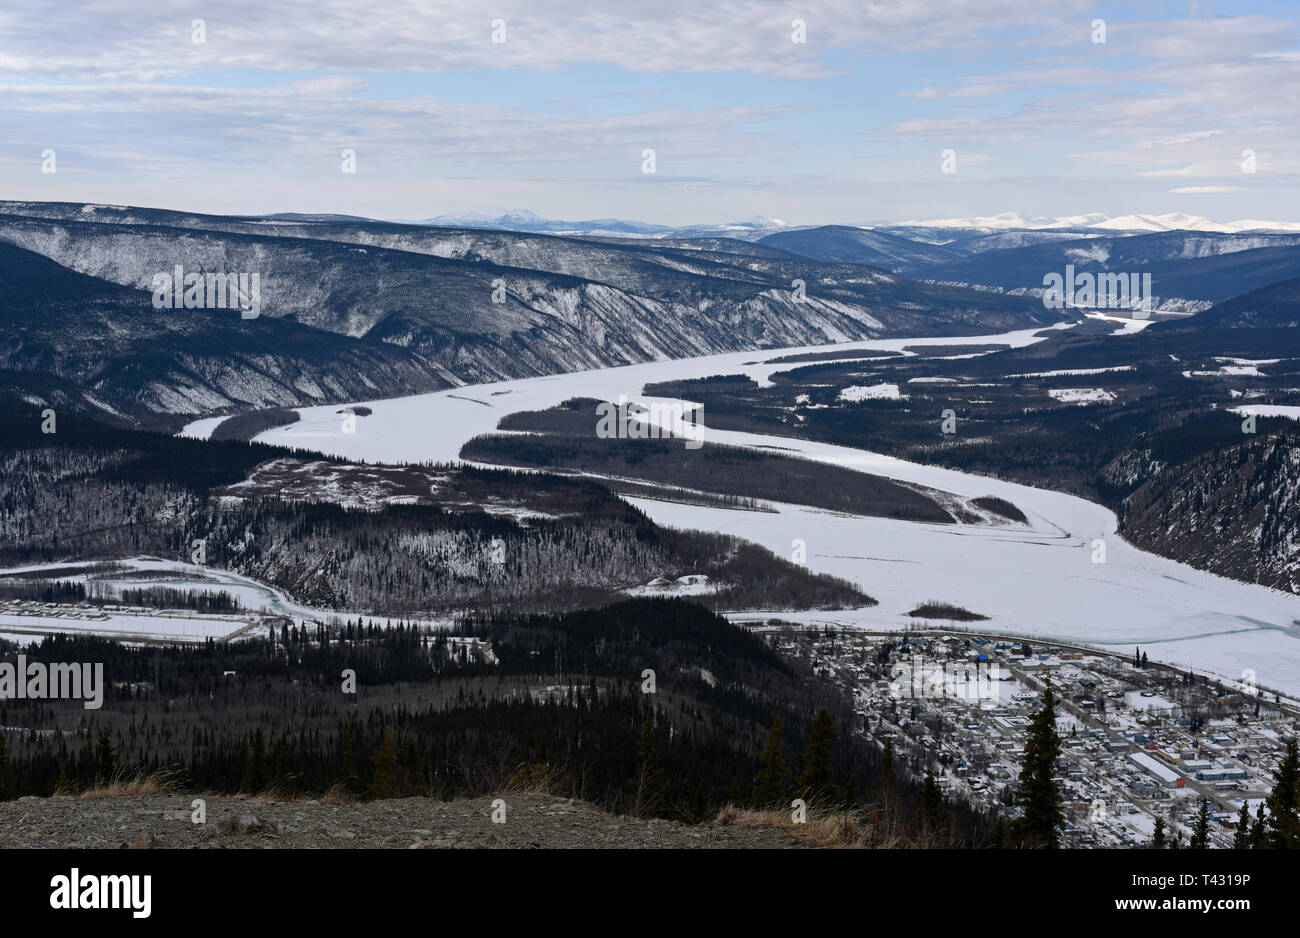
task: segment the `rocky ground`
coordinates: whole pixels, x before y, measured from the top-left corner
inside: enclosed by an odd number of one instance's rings
[[[24,798],[0,804],[0,848],[574,848],[781,848],[802,846],[803,840],[779,827],[718,824],[691,826],[660,820],[643,820],[610,814],[591,805],[548,796],[505,794],[505,822],[493,823],[493,798],[441,802],[417,798],[354,804],[328,804],[313,800],[275,802],[224,797],[207,797],[205,824],[192,820],[194,797],[186,795]]]

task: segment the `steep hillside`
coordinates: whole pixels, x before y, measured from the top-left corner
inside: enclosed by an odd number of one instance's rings
[[[776,233],[761,239],[759,243],[813,259],[827,262],[867,264],[895,271],[901,271],[927,264],[940,264],[958,259],[965,255],[953,249],[916,241],[882,232],[846,226],[824,226],[818,228]]]
[[[1300,592],[1300,431],[1291,429],[1213,451],[1168,470],[1149,462],[1144,469],[1154,475],[1124,500],[1120,530],[1127,539],[1149,550],[1219,574],[1292,592]]]
[[[1197,328],[1239,328],[1300,327],[1300,277],[1275,283],[1222,302],[1189,320],[1157,324],[1158,328],[1165,330]]]
[[[565,238],[478,229],[442,229],[380,223],[300,223],[58,204],[8,203],[5,207],[28,214],[0,216],[0,239],[45,255],[63,265],[119,284],[148,288],[154,274],[183,263],[186,270],[262,272],[264,317],[293,317],[313,327],[403,346],[436,362],[466,381],[514,377],[742,349],[843,341],[888,335],[972,334],[1055,322],[1061,318],[1031,301],[925,284],[854,264],[825,264],[718,240],[686,246]]]
[[[960,261],[910,268],[909,275],[925,280],[958,285],[979,285],[1007,291],[1042,293],[1044,275],[1064,272],[1068,263],[1078,273],[1151,273],[1153,292],[1161,309],[1198,311],[1216,303],[1277,281],[1300,276],[1300,234],[1236,234],[1176,231],[1130,236],[1087,237],[985,251]]]
[[[400,394],[453,386],[455,382],[423,357],[399,346],[333,334],[286,319],[244,320],[233,310],[154,309],[149,294],[74,272],[38,254],[0,243],[0,321],[4,327],[0,346],[0,385],[21,397],[131,422],[149,422],[150,415],[191,415],[231,408],[313,404],[385,393]]]

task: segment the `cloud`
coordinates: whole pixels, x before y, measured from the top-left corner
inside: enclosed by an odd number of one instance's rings
[[[616,114],[452,102],[424,95],[382,99],[360,95],[365,84],[349,79],[321,79],[253,89],[141,83],[101,87],[53,85],[0,85],[0,117],[12,138],[28,140],[27,149],[66,146],[95,152],[97,162],[133,171],[157,166],[163,153],[173,162],[210,159],[226,164],[274,165],[299,171],[322,166],[336,172],[341,148],[354,148],[366,168],[410,173],[422,168],[435,172],[476,164],[516,165],[557,163],[575,166],[598,162],[635,171],[643,148],[655,148],[659,172],[673,173],[674,167],[741,158],[749,149],[774,154],[794,146],[756,129],[791,108],[742,106],[682,108],[658,105]]]
[[[442,183],[462,178],[485,191],[520,183],[521,199],[552,188],[576,199],[591,195],[596,214],[616,214],[619,200],[680,199],[679,212],[698,211],[693,195],[732,192],[736,218],[759,212],[805,218],[813,205],[876,215],[886,199],[914,216],[929,199],[939,214],[996,214],[1032,179],[1039,214],[1140,210],[1131,205],[1102,206],[1108,198],[1146,196],[1143,211],[1175,211],[1173,196],[1239,191],[1243,214],[1273,211],[1277,201],[1299,216],[1300,134],[1293,117],[1300,92],[1296,15],[1108,17],[1107,43],[1090,42],[1093,1],[964,0],[798,0],[789,6],[764,0],[657,0],[653,6],[557,0],[392,0],[379,4],[350,0],[235,0],[211,5],[152,0],[98,0],[90,4],[0,8],[0,180],[23,198],[89,179],[104,202],[138,185],[153,200],[187,188],[236,201],[247,192],[304,192],[339,211],[342,190],[356,213],[377,212],[366,205],[458,192]],[[970,175],[939,176],[937,152],[957,148],[960,166],[990,166]],[[59,177],[31,179],[45,146],[59,150]],[[355,148],[361,171],[340,191],[339,151]],[[659,174],[648,181],[637,172],[642,148],[655,148]],[[1258,153],[1258,176],[1244,178],[1239,167],[1244,148]],[[771,206],[743,202],[761,190],[787,200]],[[793,19],[805,21],[807,43],[791,42]],[[205,19],[206,42],[192,42],[195,17]],[[506,42],[494,43],[492,21],[504,19]]]
[[[1009,23],[1028,23],[1045,30],[1088,7],[1084,0],[1060,0],[1050,15],[1030,0],[988,0],[980,4],[910,0],[865,5],[846,0],[803,0],[789,7],[760,0],[722,0],[704,5],[694,0],[657,0],[651,7],[617,3],[604,10],[586,0],[499,0],[486,7],[475,0],[390,0],[381,4],[344,0],[229,0],[209,8],[150,0],[103,0],[92,5],[65,5],[25,18],[13,9],[0,15],[0,32],[10,53],[0,55],[0,68],[27,77],[147,81],[200,70],[233,69],[364,71],[431,73],[478,68],[553,69],[576,63],[610,64],[649,74],[736,71],[806,79],[833,73],[826,54],[836,49],[951,49],[987,47]],[[194,43],[193,19],[204,19],[204,43]],[[806,42],[794,42],[793,19],[803,20]],[[495,20],[504,21],[503,42],[493,42]]]
[[[945,89],[930,87],[910,91],[902,90],[896,93],[901,97],[905,97],[921,99],[941,99],[987,97],[1001,93],[1009,89],[1005,85],[987,84],[974,84]]]

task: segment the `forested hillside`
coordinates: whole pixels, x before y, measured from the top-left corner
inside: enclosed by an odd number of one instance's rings
[[[393,622],[350,621],[338,629],[285,627],[259,640],[194,648],[131,648],[96,640],[53,638],[27,653],[31,660],[102,660],[113,687],[103,710],[88,714],[72,703],[8,702],[3,720],[32,729],[23,736],[0,735],[0,798],[78,790],[130,778],[164,779],[179,790],[374,799],[420,795],[446,799],[514,789],[580,798],[619,812],[692,821],[711,819],[724,804],[774,806],[796,796],[838,805],[878,800],[884,784],[900,833],[920,831],[920,785],[901,763],[882,778],[881,752],[858,733],[859,721],[843,693],[805,664],[780,659],[761,639],[695,604],[679,600],[638,600],[561,615],[489,616],[460,624],[454,636]],[[962,843],[980,842],[987,819],[964,809],[946,805],[944,823]],[[781,762],[760,779],[760,753],[771,746],[770,728],[779,717]],[[356,694],[344,692],[343,670],[355,671]],[[798,779],[824,778],[815,792]]]
[[[819,575],[729,536],[662,529],[600,484],[561,477],[450,469],[423,472],[423,493],[403,500],[417,503],[339,505],[340,490],[322,485],[293,498],[237,488],[258,464],[288,460],[290,451],[232,440],[207,442],[111,428],[67,414],[50,435],[41,432],[42,417],[36,407],[14,403],[8,414],[13,433],[0,449],[0,563],[8,564],[153,555],[189,561],[195,541],[202,541],[207,562],[277,586],[302,603],[391,615],[473,608],[569,609],[609,599],[657,578],[706,575],[717,588],[704,601],[719,608],[781,609],[870,604],[871,600],[851,585]]]

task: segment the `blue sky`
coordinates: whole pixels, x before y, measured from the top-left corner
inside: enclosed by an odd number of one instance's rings
[[[1117,4],[1007,0],[862,3],[848,0],[618,3],[605,12],[577,0],[503,0],[494,4],[399,1],[371,5],[335,0],[158,3],[104,0],[91,4],[43,4],[0,10],[0,198],[92,201],[222,212],[321,211],[403,219],[522,207],[556,218],[624,217],[669,224],[730,221],[760,214],[797,224],[852,223],[1019,212],[1046,215],[1184,212],[1219,219],[1300,220],[1298,13],[1283,3]],[[356,150],[357,173],[341,172],[344,148]],[[956,173],[941,172],[943,150],[956,151]],[[641,172],[644,149],[655,150],[655,174]],[[494,19],[505,20],[505,42],[492,43]],[[791,41],[796,18],[804,22],[807,42]],[[46,150],[54,150],[56,172],[42,172]],[[194,42],[195,18],[204,20],[204,42]],[[1253,173],[1241,171],[1246,150],[1254,152]]]

